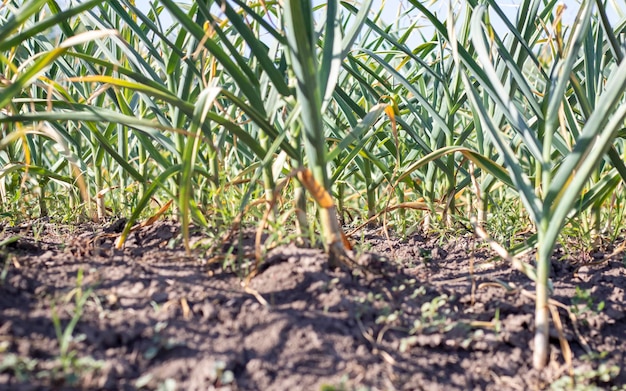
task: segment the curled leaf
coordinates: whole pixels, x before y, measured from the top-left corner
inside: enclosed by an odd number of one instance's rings
[[[319,206],[326,209],[334,207],[334,203],[332,197],[324,187],[320,183],[316,181],[311,170],[307,168],[302,168],[304,169],[299,170],[297,174],[298,179],[311,195]]]

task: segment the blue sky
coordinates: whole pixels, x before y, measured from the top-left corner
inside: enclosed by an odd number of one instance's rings
[[[408,10],[410,6],[407,0],[374,0],[372,10],[376,11],[383,7],[382,19],[390,24],[398,21],[398,10]],[[614,23],[626,17],[626,2],[623,0],[608,0],[608,13],[612,23]],[[448,4],[449,0],[422,0],[429,8],[443,19],[447,17]],[[564,24],[571,24],[575,17],[579,9],[580,5],[578,0],[564,0],[560,2],[566,6],[564,17]],[[511,20],[515,20],[519,7],[523,0],[503,0],[497,2]],[[140,9],[145,10],[149,9],[149,4],[154,0],[136,0],[136,4]],[[423,23],[420,23],[428,33],[428,21],[422,17]],[[166,24],[172,23],[170,18],[165,15],[162,21]],[[497,19],[493,19],[492,21],[496,27],[503,26]],[[453,4],[464,3],[464,0],[452,0]],[[404,17],[399,23],[410,23]],[[314,0],[314,4],[320,4],[324,1]],[[184,3],[188,1],[180,1]]]

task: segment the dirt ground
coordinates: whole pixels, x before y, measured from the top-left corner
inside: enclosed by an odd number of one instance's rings
[[[112,248],[119,225],[66,227],[40,221],[2,230],[0,241],[7,241],[0,251],[0,390],[62,389],[265,390],[443,390],[626,389],[626,360],[625,269],[623,254],[608,260],[596,254],[573,257],[560,248],[555,255],[551,274],[561,326],[561,332],[574,357],[570,373],[557,328],[552,327],[551,362],[541,374],[531,368],[531,341],[533,333],[533,283],[501,261],[492,262],[493,252],[475,243],[473,237],[432,238],[415,235],[404,240],[386,239],[379,230],[364,233],[359,246],[383,257],[366,254],[358,258],[364,269],[328,271],[323,251],[288,245],[270,250],[259,272],[245,289],[243,272],[224,261],[208,263],[205,257],[189,258],[181,248],[177,224],[165,221],[132,233],[123,251]],[[251,234],[244,241],[253,242]]]

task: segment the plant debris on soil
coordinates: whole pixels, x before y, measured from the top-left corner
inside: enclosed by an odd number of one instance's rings
[[[470,236],[449,239],[414,236],[388,239],[379,231],[366,232],[358,246],[369,250],[358,258],[362,267],[351,272],[327,269],[324,251],[287,245],[274,248],[266,254],[256,276],[247,285],[245,269],[228,266],[228,262],[206,262],[200,257],[189,257],[180,245],[178,224],[166,221],[132,232],[123,250],[114,250],[116,225],[67,227],[41,222],[5,229],[0,236],[0,368],[0,389],[21,389],[304,390],[475,390],[588,389],[623,389],[626,379],[625,267],[621,257],[582,262],[557,252],[552,262],[551,278],[560,322],[552,322],[551,360],[545,371],[534,371],[531,362],[534,312],[533,283]],[[574,361],[568,366],[568,348]],[[244,240],[254,243],[254,234]]]

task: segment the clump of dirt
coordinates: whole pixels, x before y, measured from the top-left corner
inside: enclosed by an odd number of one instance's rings
[[[209,263],[186,255],[180,245],[178,224],[165,221],[134,232],[122,251],[113,250],[117,230],[108,226],[62,227],[43,222],[34,231],[31,224],[3,231],[0,241],[15,237],[1,250],[0,297],[0,389],[85,389],[284,390],[288,389],[453,390],[522,390],[572,386],[570,375],[580,384],[606,389],[626,384],[626,375],[623,371],[626,334],[624,286],[625,265],[617,259],[581,264],[569,259],[554,260],[552,274],[555,300],[563,304],[559,311],[562,334],[574,356],[573,373],[568,371],[556,327],[553,334],[550,366],[540,373],[531,368],[531,341],[533,333],[533,285],[526,277],[502,262],[493,262],[489,251],[479,248],[471,236],[447,240],[416,235],[404,240],[386,238],[372,230],[359,245],[378,255],[363,254],[358,261],[364,266],[351,272],[327,269],[327,259],[321,250],[284,246],[269,251],[258,274],[246,286],[245,276],[222,263]]]

